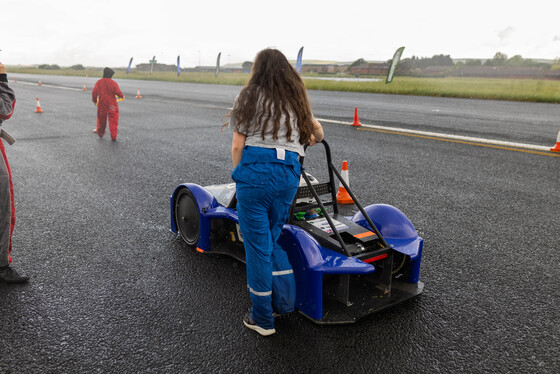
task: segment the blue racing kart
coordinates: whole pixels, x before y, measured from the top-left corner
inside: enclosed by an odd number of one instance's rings
[[[362,207],[344,179],[333,165],[329,144],[323,140],[327,163],[328,181],[320,184],[310,175],[303,171],[301,183],[291,207],[289,221],[283,228],[279,243],[286,252],[293,267],[296,281],[296,309],[318,324],[351,323],[362,317],[387,308],[418,295],[423,291],[423,284],[419,279],[423,241],[410,221],[401,211],[391,205],[377,204]],[[170,198],[171,231],[181,237],[187,245],[202,253],[227,254],[245,263],[243,240],[238,223],[234,183],[202,187],[192,183],[183,183],[176,188]],[[358,209],[357,213],[350,217],[340,215],[335,188],[335,176],[348,192]]]

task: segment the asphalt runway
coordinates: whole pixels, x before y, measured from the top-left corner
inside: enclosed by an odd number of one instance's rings
[[[95,108],[91,100],[92,78],[16,75],[18,83],[10,83],[17,95],[16,114],[1,126],[18,140],[6,149],[12,168],[16,198],[17,221],[14,236],[13,267],[31,276],[29,284],[21,286],[0,285],[1,334],[0,373],[186,373],[231,372],[318,373],[329,372],[556,373],[560,371],[560,321],[558,279],[560,272],[560,156],[544,152],[530,152],[382,132],[336,124],[328,120],[351,121],[356,106],[362,123],[481,137],[553,147],[560,122],[560,105],[324,92],[309,92],[316,117],[326,119],[323,123],[336,165],[349,162],[350,185],[363,204],[384,203],[396,206],[408,216],[425,240],[420,278],[425,284],[424,293],[415,299],[346,326],[317,326],[298,313],[277,320],[277,333],[267,339],[243,327],[242,317],[249,304],[244,265],[229,257],[204,255],[189,249],[169,231],[169,196],[177,185],[186,181],[205,185],[231,182],[231,131],[220,128],[240,87],[118,80],[127,100],[121,103],[118,142],[95,136]],[[306,159],[306,169],[321,180],[323,162],[321,148],[311,148]],[[45,113],[34,113],[36,96]],[[134,99],[139,88],[144,99]]]

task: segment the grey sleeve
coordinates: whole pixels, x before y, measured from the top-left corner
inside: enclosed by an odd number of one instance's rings
[[[13,104],[15,99],[15,95],[12,89],[8,87],[8,84],[4,82],[0,82],[0,120],[9,118],[13,110]]]
[[[235,131],[236,118],[235,114],[234,116],[233,114],[230,118],[229,123],[229,125],[233,132],[234,129]]]
[[[235,114],[233,114],[230,118],[230,120],[229,125],[233,132],[234,130],[235,132],[235,128],[237,121]],[[237,104],[238,98],[239,100],[239,96],[238,94],[235,98],[233,106],[233,108],[235,108]],[[246,135],[245,133],[246,131],[242,128],[241,128],[237,131],[241,134]]]

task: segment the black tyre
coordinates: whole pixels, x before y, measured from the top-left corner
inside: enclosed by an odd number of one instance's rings
[[[189,189],[185,188],[178,193],[175,202],[174,211],[177,228],[183,240],[190,246],[195,247],[199,239],[200,233],[200,220],[198,206],[193,194]]]
[[[395,251],[393,251],[393,260],[392,275],[395,276],[399,274],[403,269],[405,265],[407,257],[407,256],[399,252]]]

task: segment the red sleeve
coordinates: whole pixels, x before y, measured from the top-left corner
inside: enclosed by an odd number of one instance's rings
[[[98,93],[98,88],[99,80],[94,86],[93,90],[92,91],[92,99],[93,103],[97,103]]]
[[[116,82],[114,81],[113,80],[114,84],[114,89],[115,95],[119,97],[119,98],[123,98],[124,96],[120,89],[120,88]]]

